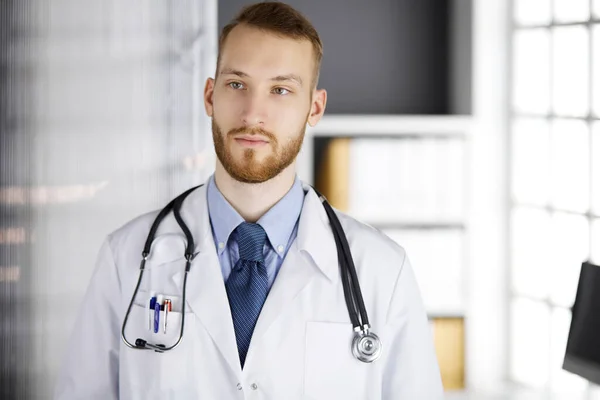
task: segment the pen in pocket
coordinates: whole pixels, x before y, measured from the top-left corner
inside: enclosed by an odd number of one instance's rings
[[[157,300],[155,296],[152,296],[150,299],[149,310],[148,329],[150,331],[152,331],[152,325],[154,318],[154,310],[156,302],[156,300]]]
[[[160,315],[161,308],[161,304],[163,301],[163,296],[159,294],[157,297],[155,306],[154,311],[154,333],[158,333],[159,329]]]
[[[172,309],[172,303],[170,299],[165,299],[164,304],[164,329],[164,334],[168,333],[167,332],[167,318],[168,314]]]

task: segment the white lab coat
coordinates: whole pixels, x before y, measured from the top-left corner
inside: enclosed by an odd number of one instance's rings
[[[181,213],[195,240],[195,255],[188,277],[184,337],[180,345],[168,353],[130,349],[120,340],[121,325],[138,277],[142,249],[157,212],[143,215],[109,235],[101,249],[94,273],[71,337],[56,389],[57,399],[178,399],[278,399],[346,399],[435,400],[443,397],[440,375],[428,322],[412,268],[404,250],[378,231],[338,212],[352,251],[372,330],[383,341],[382,357],[371,365],[356,360],[350,351],[353,332],[344,298],[335,244],[326,214],[316,194],[307,184],[303,186],[306,194],[296,239],[286,257],[259,316],[243,371],[240,365],[230,310],[208,216],[205,186],[193,191],[184,202]],[[185,238],[171,213],[163,220],[153,244],[143,280],[126,328],[126,335],[130,342],[143,338],[154,343],[173,344],[179,335]],[[167,295],[174,300],[174,311],[168,315],[168,334],[149,332],[148,300],[151,291]]]

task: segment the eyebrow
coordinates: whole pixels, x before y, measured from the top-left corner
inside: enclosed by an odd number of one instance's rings
[[[279,75],[274,77],[269,80],[279,82],[288,81],[294,81],[300,86],[304,85],[303,84],[301,77],[295,74],[288,74],[284,75]],[[223,68],[220,73],[223,75],[235,75],[244,78],[251,77],[247,73],[237,70],[230,68]]]

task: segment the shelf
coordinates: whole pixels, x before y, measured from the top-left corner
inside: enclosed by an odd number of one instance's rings
[[[379,230],[465,230],[465,224],[461,222],[398,222],[373,222],[366,221],[367,224]]]
[[[313,128],[307,129],[307,134],[317,137],[359,137],[382,136],[396,136],[407,137],[416,136],[420,137],[461,138],[467,136],[471,128],[472,116],[432,116],[368,115],[363,116],[351,115],[324,115],[321,121]]]

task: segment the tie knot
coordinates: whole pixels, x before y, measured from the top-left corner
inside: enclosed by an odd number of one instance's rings
[[[251,261],[264,261],[263,254],[263,249],[266,239],[266,233],[260,224],[243,222],[236,228],[240,259]]]

